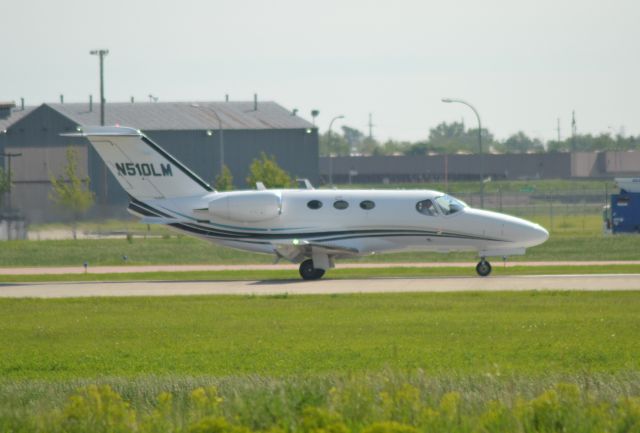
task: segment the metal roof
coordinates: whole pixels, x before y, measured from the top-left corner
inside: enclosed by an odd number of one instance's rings
[[[19,108],[15,108],[11,109],[11,114],[6,118],[0,118],[0,132],[4,131],[16,122],[20,120],[32,111],[38,107],[26,107],[23,109]]]
[[[195,130],[218,129],[219,125],[216,113],[220,118],[223,129],[299,129],[314,128],[312,124],[276,103],[271,101],[258,102],[256,111],[252,100],[247,102],[153,102],[131,103],[105,103],[105,124],[128,126],[146,131],[155,130]],[[82,126],[95,125],[100,124],[100,105],[94,102],[92,112],[87,103],[45,104]]]

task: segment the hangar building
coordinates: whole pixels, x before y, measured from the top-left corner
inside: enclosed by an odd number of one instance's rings
[[[207,102],[105,103],[105,125],[131,126],[139,129],[208,182],[213,183],[220,170],[221,154],[232,173],[236,187],[247,187],[245,182],[251,162],[263,152],[274,156],[281,167],[293,176],[307,178],[314,182],[319,181],[318,156],[318,133],[314,125],[274,102],[268,101],[260,102],[256,100],[245,102]],[[51,175],[59,175],[66,164],[66,148],[72,145],[78,152],[80,173],[91,178],[91,189],[96,193],[96,203],[88,216],[101,217],[122,215],[128,198],[86,139],[75,137],[62,137],[61,133],[75,132],[78,127],[100,125],[100,109],[91,103],[46,103],[36,107],[10,107],[0,125],[0,152],[22,153],[21,157],[12,158],[13,183],[13,207],[21,209],[31,223],[65,219],[65,214],[48,199]],[[7,167],[6,163],[0,156],[0,166]]]

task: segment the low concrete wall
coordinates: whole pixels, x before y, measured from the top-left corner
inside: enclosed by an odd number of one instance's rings
[[[640,152],[591,152],[524,154],[485,154],[482,158],[478,155],[391,156],[325,157],[320,158],[320,174],[326,183],[332,176],[335,183],[346,183],[350,177],[353,182],[362,183],[390,181],[396,182],[440,181],[446,177],[450,180],[464,180],[477,179],[483,165],[485,176],[495,179],[551,179],[574,178],[611,178],[623,175],[640,175]]]
[[[496,179],[546,179],[571,177],[571,155],[560,153],[548,154],[508,154],[496,155],[488,154],[481,157],[477,155],[393,156],[347,157],[320,158],[320,174],[326,182],[332,171],[333,181],[340,183],[348,181],[350,171],[354,182],[382,182],[386,179],[392,182],[442,180],[446,177],[450,180],[460,180],[477,179],[484,165],[484,175]]]

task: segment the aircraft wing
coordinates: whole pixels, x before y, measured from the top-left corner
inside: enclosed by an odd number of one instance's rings
[[[326,243],[320,243],[312,241],[302,240],[296,239],[290,242],[272,242],[272,245],[277,255],[293,262],[297,262],[303,260],[304,258],[311,257],[314,253],[319,254],[325,254],[329,256],[346,256],[357,255],[361,252],[356,248],[346,247],[341,245],[337,245]]]

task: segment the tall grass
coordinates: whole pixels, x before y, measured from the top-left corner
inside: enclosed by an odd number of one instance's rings
[[[640,398],[640,377],[639,373],[528,377],[469,376],[431,377],[420,371],[407,372],[388,371],[380,373],[277,378],[260,376],[214,378],[210,377],[142,378],[132,381],[112,379],[95,384],[81,381],[54,383],[13,382],[0,384],[0,429],[4,431],[64,432],[236,432],[263,431],[280,432],[379,432],[410,433],[417,432],[632,432],[640,428]]]

